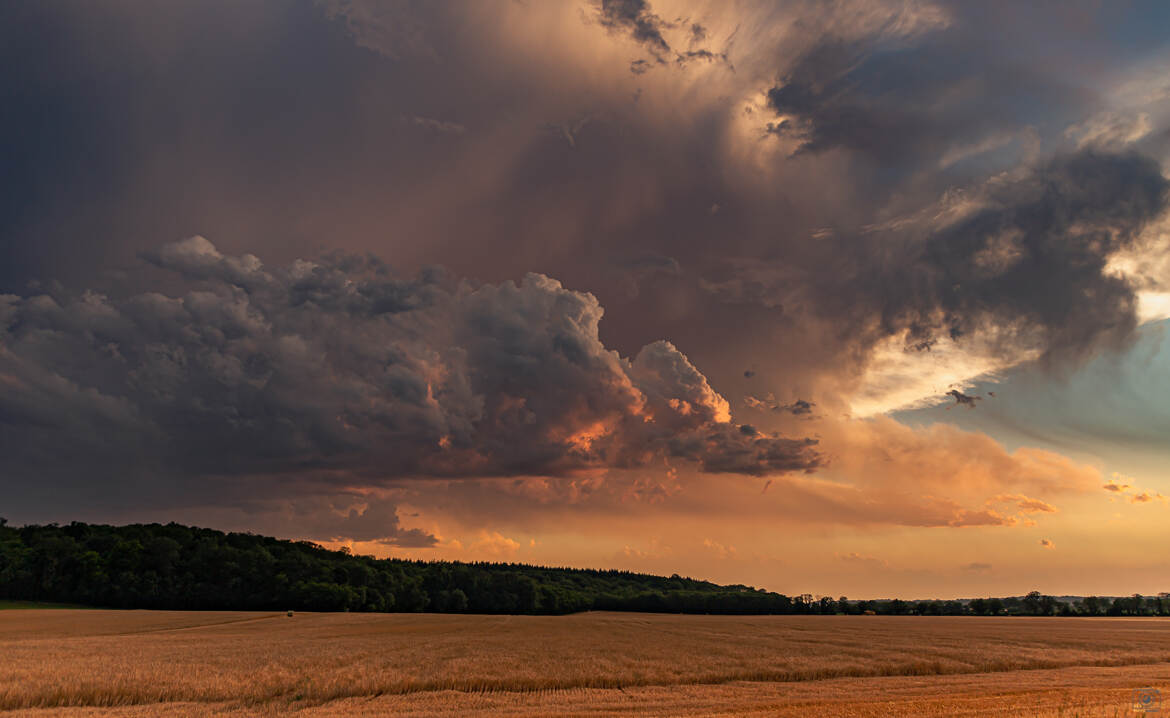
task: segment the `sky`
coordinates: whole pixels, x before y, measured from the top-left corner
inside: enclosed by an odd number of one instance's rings
[[[919,598],[1043,593],[1126,595],[1170,590],[1170,296],[1170,6],[1160,2],[965,3],[869,0],[822,2],[615,0],[436,2],[410,0],[46,2],[0,6],[0,326],[0,514],[13,523],[170,521],[307,540],[383,557],[510,561],[685,575],[797,594]]]

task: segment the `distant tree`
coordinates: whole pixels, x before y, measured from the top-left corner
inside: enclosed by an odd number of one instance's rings
[[[1042,601],[1042,595],[1037,591],[1030,591],[1023,599],[1023,604],[1025,612],[1030,615],[1038,615],[1041,613]]]
[[[977,615],[986,615],[988,612],[988,601],[982,598],[975,598],[970,603],[971,612]]]
[[[998,598],[992,598],[988,600],[987,609],[988,614],[993,615],[999,615],[1003,613],[1005,609],[1004,602]]]

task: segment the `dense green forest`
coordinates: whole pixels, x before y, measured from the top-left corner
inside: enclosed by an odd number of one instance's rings
[[[433,562],[381,559],[328,550],[313,543],[169,524],[104,525],[84,524],[9,527],[0,518],[0,599],[57,602],[120,608],[223,610],[407,611],[559,614],[590,610],[739,614],[858,613],[943,615],[970,614],[1081,615],[1170,615],[1170,596],[1062,600],[1034,592],[1026,597],[964,601],[851,601],[844,597],[787,596],[740,585],[724,586],[674,575],[669,578],[621,571],[550,568],[518,564]]]

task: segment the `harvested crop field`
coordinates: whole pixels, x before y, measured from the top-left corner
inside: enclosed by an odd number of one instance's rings
[[[1170,694],[1170,620],[1146,619],[821,616],[761,616],[747,617],[593,613],[557,617],[408,614],[295,614],[70,610],[0,611],[0,710],[27,716],[200,716],[297,715],[309,716],[444,715],[793,715],[875,716],[894,715],[1132,716],[1133,690],[1152,686]]]

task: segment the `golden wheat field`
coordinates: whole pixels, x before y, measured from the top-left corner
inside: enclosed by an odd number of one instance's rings
[[[745,617],[594,613],[558,617],[401,614],[295,614],[73,610],[0,611],[0,713],[25,716],[305,716],[628,715],[937,716],[1131,716],[1134,690],[1152,686],[1170,694],[1170,620],[1138,619],[824,616]]]

